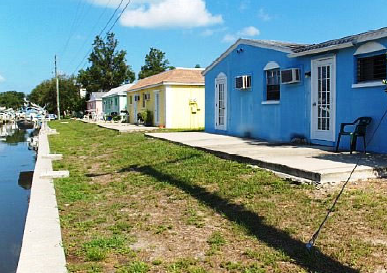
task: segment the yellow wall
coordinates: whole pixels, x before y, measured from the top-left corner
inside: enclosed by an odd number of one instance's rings
[[[172,94],[172,100],[173,110],[168,113],[172,113],[171,125],[170,128],[189,128],[193,129],[198,128],[204,128],[205,110],[205,97],[204,86],[169,86],[169,90]]]
[[[138,105],[137,106],[137,113],[140,113],[146,110],[150,110],[154,116],[155,106],[155,91],[159,91],[160,97],[160,121],[159,126],[165,126],[165,91],[164,93],[165,87],[163,86],[159,86],[157,87],[149,88],[133,92],[129,92],[127,97],[128,101],[127,105],[129,114],[130,123],[136,123],[136,117],[134,117],[134,104]],[[150,94],[150,99],[145,101],[145,107],[143,107],[143,94]],[[136,102],[134,100],[134,95],[140,95],[140,100]],[[132,104],[130,104],[130,96],[132,96]]]
[[[140,113],[145,110],[150,110],[153,114],[153,120],[155,123],[155,91],[159,91],[160,97],[160,104],[159,108],[160,114],[160,121],[158,125],[159,126],[171,128],[204,128],[204,110],[205,106],[204,91],[204,86],[180,86],[172,85],[170,86],[159,86],[133,92],[129,92],[127,98],[129,103],[127,103],[130,121],[132,123],[136,123],[136,117],[134,117],[134,104],[137,104],[137,113]],[[143,94],[150,94],[150,99],[145,101],[145,107],[143,107]],[[140,95],[140,100],[136,102],[134,100],[134,95]],[[130,98],[132,95],[132,104],[130,104]],[[169,100],[165,105],[166,98]],[[168,108],[166,111],[166,104]],[[166,120],[167,117],[168,123]]]

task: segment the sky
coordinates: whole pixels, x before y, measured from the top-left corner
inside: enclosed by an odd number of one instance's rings
[[[112,30],[119,42],[118,49],[127,51],[127,62],[137,74],[144,63],[145,56],[152,47],[162,50],[173,67],[194,67],[197,63],[202,67],[208,66],[239,38],[285,41],[303,43],[316,43],[387,26],[387,0],[329,0],[321,1],[299,0],[165,0],[131,0],[127,6],[128,0],[0,0],[0,92],[15,90],[29,94],[36,85],[54,76],[54,56],[58,55],[58,68],[60,73],[68,75],[77,74],[78,70],[88,66],[87,57],[91,49],[94,37],[102,32],[102,36],[116,23]]]

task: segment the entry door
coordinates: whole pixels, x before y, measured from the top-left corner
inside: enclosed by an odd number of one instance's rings
[[[155,104],[154,111],[155,125],[159,125],[160,121],[160,95],[159,91],[156,91],[155,94]]]
[[[215,81],[215,128],[221,130],[226,130],[227,128],[227,79],[224,74],[223,76],[218,76]]]
[[[335,123],[336,101],[336,79],[335,56],[327,58],[312,60],[311,99],[311,139],[330,141],[335,141]]]
[[[137,113],[137,108],[138,100],[137,102],[135,98],[133,102],[133,112],[134,116],[133,117],[134,123],[137,123],[138,121],[137,117],[138,111]],[[134,98],[137,96],[135,94]]]

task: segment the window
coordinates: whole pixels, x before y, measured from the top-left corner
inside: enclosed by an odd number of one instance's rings
[[[381,55],[377,55],[369,57],[362,57],[357,58],[357,83],[370,81],[381,80],[386,79],[386,55],[384,54],[379,54]]]
[[[246,89],[251,88],[251,76],[246,75],[244,76],[240,76],[236,77],[235,84],[235,88],[238,89]]]
[[[115,98],[115,106],[119,105],[118,104],[118,98]]]
[[[266,100],[269,101],[271,100],[278,101],[280,100],[280,70],[278,69],[273,69],[271,70],[267,70],[266,73],[266,86],[267,84],[266,93]]]
[[[143,100],[142,107],[145,108],[146,106],[146,95],[147,94],[143,93]]]
[[[133,97],[131,96],[129,96],[129,104],[133,104]]]

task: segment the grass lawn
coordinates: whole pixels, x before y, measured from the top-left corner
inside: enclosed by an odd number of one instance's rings
[[[381,272],[387,263],[387,184],[385,180],[376,180],[350,184],[329,221],[321,233],[314,250],[310,253],[306,251],[305,245],[323,218],[338,190],[336,187],[317,190],[312,186],[291,184],[266,171],[231,161],[221,159],[201,151],[145,137],[142,133],[121,134],[89,124],[73,121],[66,123],[55,121],[49,125],[59,131],[59,135],[50,136],[51,152],[63,153],[65,159],[55,162],[55,169],[68,169],[71,177],[55,180],[64,246],[70,272],[190,272],[194,273],[211,272]]]

